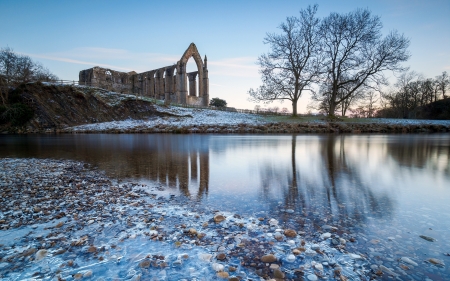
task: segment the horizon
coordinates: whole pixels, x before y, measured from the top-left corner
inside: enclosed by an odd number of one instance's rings
[[[359,8],[367,8],[375,15],[380,16],[383,24],[383,36],[392,30],[398,30],[411,40],[410,50],[411,58],[404,65],[430,79],[450,69],[450,52],[448,48],[450,37],[445,35],[450,29],[450,19],[446,14],[450,9],[450,1],[434,0],[432,4],[419,1],[394,1],[361,2],[352,0],[337,4],[332,1],[319,1],[309,2],[287,1],[283,2],[257,1],[214,3],[193,2],[188,6],[180,1],[173,1],[170,6],[165,3],[142,3],[131,1],[124,4],[118,1],[74,2],[55,5],[56,1],[39,2],[29,1],[0,3],[0,15],[3,26],[9,26],[0,31],[0,48],[10,47],[17,53],[24,54],[41,63],[61,79],[78,81],[78,75],[81,70],[99,66],[119,71],[131,71],[142,72],[166,66],[177,62],[191,42],[195,43],[202,57],[207,56],[210,82],[210,98],[217,97],[226,100],[230,107],[253,109],[257,104],[248,101],[247,90],[261,86],[257,57],[268,51],[268,47],[262,43],[266,33],[278,33],[277,27],[289,16],[297,16],[299,10],[318,3],[318,17],[323,17],[332,12],[346,13]],[[308,94],[304,92],[299,102],[299,113],[307,113]],[[286,107],[291,111],[291,104],[277,102],[267,105],[259,103],[262,107]],[[187,66],[189,72],[196,69],[195,62],[190,59]]]

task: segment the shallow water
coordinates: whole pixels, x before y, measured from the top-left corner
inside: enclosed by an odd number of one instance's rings
[[[26,157],[68,159],[90,163],[105,171],[109,177],[127,179],[152,184],[157,183],[170,192],[177,193],[194,203],[196,207],[256,217],[275,218],[283,225],[304,232],[305,239],[315,240],[323,232],[327,232],[330,226],[337,228],[336,233],[355,242],[347,244],[347,250],[365,255],[370,265],[382,265],[395,271],[401,280],[443,280],[450,279],[450,257],[445,254],[450,252],[450,135],[433,134],[429,135],[74,135],[51,136],[47,135],[14,136],[0,135],[0,157]],[[398,262],[404,256],[416,262],[417,266]],[[445,266],[438,266],[426,261],[435,258],[445,262]],[[423,239],[421,235],[435,238],[434,242]]]

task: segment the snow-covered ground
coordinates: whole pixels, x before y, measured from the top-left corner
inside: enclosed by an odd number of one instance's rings
[[[134,120],[116,121],[83,125],[67,128],[67,130],[74,131],[104,131],[113,129],[122,130],[126,130],[136,128],[142,129],[149,128],[153,128],[162,125],[168,126],[187,127],[195,125],[215,125],[219,126],[224,125],[228,125],[247,124],[254,125],[266,123],[266,121],[259,115],[206,109],[188,108],[176,107],[174,106],[166,107],[155,105],[156,109],[160,112],[170,113],[177,116],[154,117],[147,120]]]
[[[212,126],[235,126],[239,124],[255,125],[259,125],[271,122],[259,115],[234,112],[229,112],[217,110],[209,109],[187,108],[172,106],[167,107],[155,105],[157,111],[162,112],[169,113],[176,116],[153,117],[146,120],[134,120],[116,121],[83,125],[66,128],[65,131],[70,132],[105,132],[111,130],[118,130],[122,131],[133,130],[142,130],[154,128],[160,128],[163,126],[169,126],[181,128],[188,128],[194,126],[199,126],[203,125]],[[378,124],[401,125],[405,126],[414,125],[442,125],[450,127],[450,120],[422,120],[400,119],[382,119],[375,118],[359,120],[356,124]],[[308,121],[308,123],[327,123],[318,119],[313,121]]]

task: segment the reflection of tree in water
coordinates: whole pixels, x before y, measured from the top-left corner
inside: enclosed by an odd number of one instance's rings
[[[316,175],[312,175],[315,180],[311,180],[311,174],[312,169],[302,170],[297,167],[296,154],[297,141],[296,136],[292,136],[292,152],[290,162],[290,169],[284,169],[269,163],[264,164],[261,168],[262,181],[261,186],[261,196],[270,206],[271,213],[278,212],[280,208],[291,209],[295,211],[294,216],[286,215],[286,219],[295,218],[300,224],[305,217],[314,221],[319,225],[328,224],[336,224],[344,226],[350,226],[363,222],[369,217],[389,217],[393,210],[393,202],[388,194],[379,194],[375,192],[374,183],[365,182],[354,165],[359,163],[353,163],[346,158],[344,136],[337,136],[332,135],[320,140],[321,173]],[[278,203],[276,190],[281,195],[282,205]],[[315,156],[310,151],[309,156]]]
[[[401,142],[388,142],[387,147],[388,151],[392,158],[402,166],[422,168],[429,166],[431,172],[443,172],[449,174],[450,172],[450,148],[448,145],[448,139],[443,139],[438,135],[421,135],[417,136],[401,136],[402,140]]]

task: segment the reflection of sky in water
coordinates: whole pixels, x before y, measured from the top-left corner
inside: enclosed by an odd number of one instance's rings
[[[265,216],[276,217],[300,228],[303,222],[298,222],[298,218],[306,218],[318,226],[329,224],[365,233],[367,239],[389,240],[390,245],[400,251],[409,251],[411,257],[420,253],[437,254],[443,251],[450,252],[450,245],[447,238],[450,234],[450,135],[429,135],[259,135],[74,135],[52,136],[0,136],[0,157],[36,157],[74,159],[94,164],[112,176],[155,181],[214,208],[226,211],[257,214],[265,210]],[[439,241],[432,244],[417,237],[423,234],[432,236]],[[283,209],[291,209],[296,212],[287,217]],[[403,240],[406,246],[399,244],[395,239]]]

